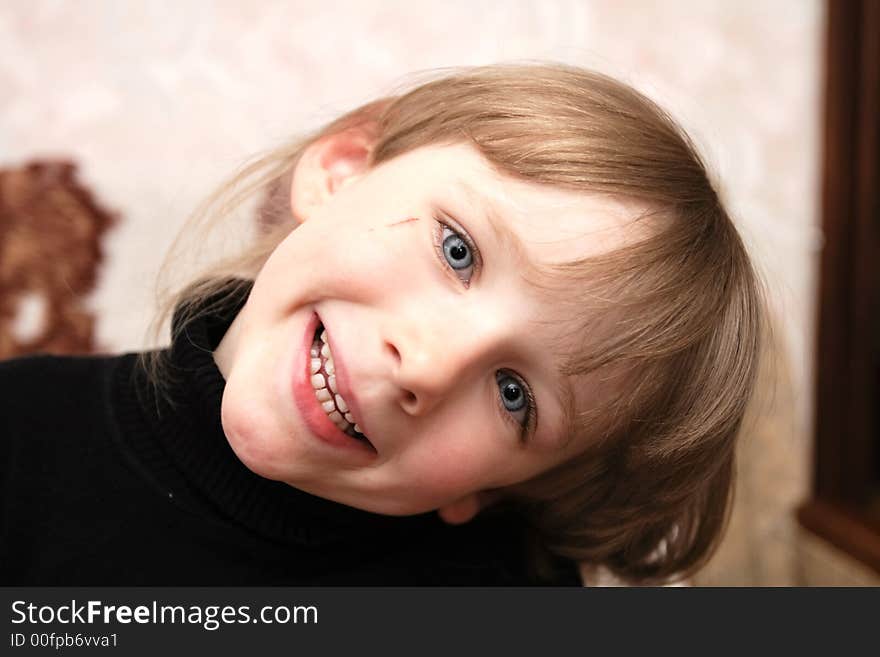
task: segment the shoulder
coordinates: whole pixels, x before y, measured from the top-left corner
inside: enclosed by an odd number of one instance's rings
[[[77,388],[69,386],[99,381],[121,361],[133,357],[135,354],[117,355],[62,355],[36,354],[0,361],[0,393],[21,396],[24,392],[31,393],[36,389],[64,389],[71,394],[77,392]]]
[[[75,355],[33,354],[0,361],[0,375],[5,382],[12,378],[24,381],[49,373],[64,373],[83,372],[97,369],[120,356]]]
[[[25,433],[31,435],[41,428],[67,425],[71,426],[73,420],[86,416],[103,406],[109,377],[121,361],[134,355],[116,356],[62,356],[41,354],[0,361],[0,393],[4,401],[3,423],[8,433]]]

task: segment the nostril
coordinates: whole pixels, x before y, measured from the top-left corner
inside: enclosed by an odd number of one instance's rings
[[[402,388],[400,398],[400,406],[407,414],[413,414],[417,411],[418,405],[418,398],[414,393]]]
[[[386,346],[393,356],[398,363],[401,359],[400,354],[397,348],[390,342],[386,342]]]

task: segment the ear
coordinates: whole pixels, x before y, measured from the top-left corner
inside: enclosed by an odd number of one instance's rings
[[[375,131],[365,124],[347,129],[337,133],[323,136],[305,148],[295,168],[291,183],[290,200],[292,215],[300,222],[307,221],[334,193],[366,172],[369,167],[370,154],[375,144],[376,138]]]
[[[457,500],[438,509],[438,514],[446,523],[454,525],[466,523],[473,519],[479,512],[482,509],[489,506],[500,498],[500,493],[492,491],[484,491],[486,492],[472,493],[467,495]]]

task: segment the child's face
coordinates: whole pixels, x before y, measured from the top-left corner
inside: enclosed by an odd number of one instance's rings
[[[565,390],[569,385],[575,410],[595,406],[601,392],[591,382],[563,379],[558,373],[565,329],[557,301],[542,294],[523,278],[531,264],[562,263],[622,245],[629,210],[606,200],[520,182],[494,173],[478,152],[465,144],[421,148],[365,172],[349,171],[331,156],[302,159],[296,174],[311,182],[293,191],[293,206],[304,222],[277,247],[257,277],[249,299],[214,355],[227,381],[222,410],[223,427],[236,454],[253,471],[320,496],[379,513],[406,514],[444,508],[486,491],[527,480],[580,453],[587,446],[565,436]],[[318,320],[329,337],[338,390],[369,443],[345,435],[321,407],[312,379],[310,350]],[[488,214],[495,213],[500,230],[514,235],[508,240],[496,234]],[[516,239],[522,243],[521,254],[511,246]],[[529,390],[537,408],[529,411]]]

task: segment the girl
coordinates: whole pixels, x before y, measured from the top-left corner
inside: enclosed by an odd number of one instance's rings
[[[354,110],[318,132],[263,157],[228,185],[207,209],[239,203],[248,193],[269,190],[258,239],[237,258],[219,264],[168,301],[157,325],[174,309],[169,349],[110,357],[21,359],[0,365],[5,414],[0,564],[3,584],[579,584],[577,562],[606,567],[630,582],[650,583],[690,574],[709,557],[723,529],[732,487],[734,443],[755,380],[764,314],[760,288],[745,249],[689,139],[663,111],[638,92],[603,75],[563,65],[508,65],[465,69]]]

